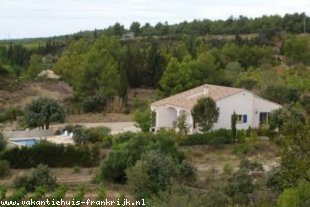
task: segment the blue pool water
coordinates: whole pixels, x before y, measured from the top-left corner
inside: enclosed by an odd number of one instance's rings
[[[24,139],[20,138],[20,139],[9,140],[13,143],[21,146],[32,146],[38,143],[39,141],[38,139],[34,139],[33,137],[33,139],[29,138],[30,139]]]

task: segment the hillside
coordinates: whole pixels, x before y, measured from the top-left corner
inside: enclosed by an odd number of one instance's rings
[[[61,103],[65,103],[69,100],[72,95],[72,90],[70,86],[66,82],[62,81],[54,80],[48,80],[26,81],[19,81],[13,79],[7,80],[9,86],[4,88],[0,89],[0,104],[2,109],[11,108],[11,107],[24,108],[25,105],[35,99],[42,96],[51,98],[55,99]]]

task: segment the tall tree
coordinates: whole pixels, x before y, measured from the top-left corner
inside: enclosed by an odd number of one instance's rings
[[[138,36],[141,32],[140,23],[138,22],[132,22],[132,24],[130,26],[130,30],[132,33],[133,31],[136,36]]]
[[[192,115],[195,123],[198,123],[199,129],[204,132],[206,132],[210,130],[213,126],[214,123],[217,122],[219,115],[219,108],[217,108],[217,106],[215,102],[212,98],[208,97],[203,97],[199,99],[198,99],[197,103],[194,106],[191,112]]]
[[[41,127],[49,130],[49,126],[51,122],[64,122],[66,115],[65,111],[62,106],[58,104],[56,100],[41,97],[35,100],[34,100],[25,107],[25,120],[28,127]]]
[[[38,76],[37,75],[43,70],[43,63],[42,59],[39,55],[35,54],[32,54],[30,58],[29,65],[27,73],[30,78],[34,78]]]

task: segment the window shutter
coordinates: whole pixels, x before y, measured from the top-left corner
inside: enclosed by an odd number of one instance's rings
[[[243,123],[247,123],[247,115],[243,115]]]

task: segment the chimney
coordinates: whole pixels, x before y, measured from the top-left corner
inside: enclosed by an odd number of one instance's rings
[[[209,94],[209,90],[208,86],[204,86],[203,89],[203,94],[204,96],[208,96]]]

